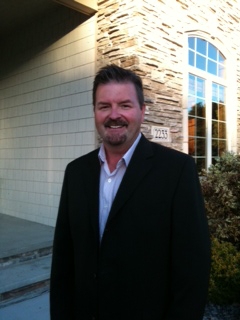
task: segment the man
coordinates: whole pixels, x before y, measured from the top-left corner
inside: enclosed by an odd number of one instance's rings
[[[210,259],[210,250],[208,229],[199,182],[194,162],[190,156],[148,141],[140,132],[145,109],[141,78],[130,71],[111,65],[101,69],[95,77],[93,91],[93,99],[96,127],[103,142],[100,148],[70,163],[66,169],[54,239],[50,298],[51,320],[70,319],[86,320],[90,319],[109,320],[202,320],[207,293]]]

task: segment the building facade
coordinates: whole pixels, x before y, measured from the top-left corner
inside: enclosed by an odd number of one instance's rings
[[[148,0],[99,0],[97,4],[97,13],[91,12],[90,16],[59,4],[52,9],[45,17],[21,28],[18,33],[12,33],[6,37],[4,63],[0,81],[0,213],[6,214],[49,225],[55,225],[62,182],[65,167],[68,162],[98,147],[98,138],[95,132],[91,93],[94,74],[102,66],[111,63],[133,70],[141,76],[143,80],[146,108],[145,120],[142,126],[142,131],[146,137],[154,141],[190,154],[195,158],[198,168],[206,168],[225,150],[240,152],[240,7],[239,1],[209,0],[194,1],[188,0]]]

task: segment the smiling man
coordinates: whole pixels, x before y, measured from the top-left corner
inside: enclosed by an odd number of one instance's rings
[[[133,72],[114,65],[110,65],[100,69],[95,78],[93,88],[93,101],[96,127],[102,140],[100,148],[71,162],[66,169],[54,239],[50,297],[51,319],[56,320],[66,319],[91,320],[200,320],[203,316],[207,293],[210,264],[210,247],[208,230],[202,195],[194,161],[190,156],[148,141],[139,131],[144,118],[145,106],[141,79]]]
[[[95,109],[94,107],[95,115],[95,121],[96,127],[103,141],[104,148],[102,147],[106,154],[106,157],[110,171],[113,171],[116,167],[117,163],[133,144],[139,134],[141,125],[144,119],[145,105],[140,103],[136,94],[136,90],[133,83],[128,82],[126,83],[121,83],[111,82],[106,84],[101,84],[96,88]]]

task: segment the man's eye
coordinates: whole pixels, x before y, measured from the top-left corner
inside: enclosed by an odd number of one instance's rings
[[[130,105],[125,104],[121,106],[123,109],[129,109],[130,107]]]

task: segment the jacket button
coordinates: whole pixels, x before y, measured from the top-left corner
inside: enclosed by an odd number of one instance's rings
[[[94,279],[97,279],[97,273],[94,273],[93,276]]]

